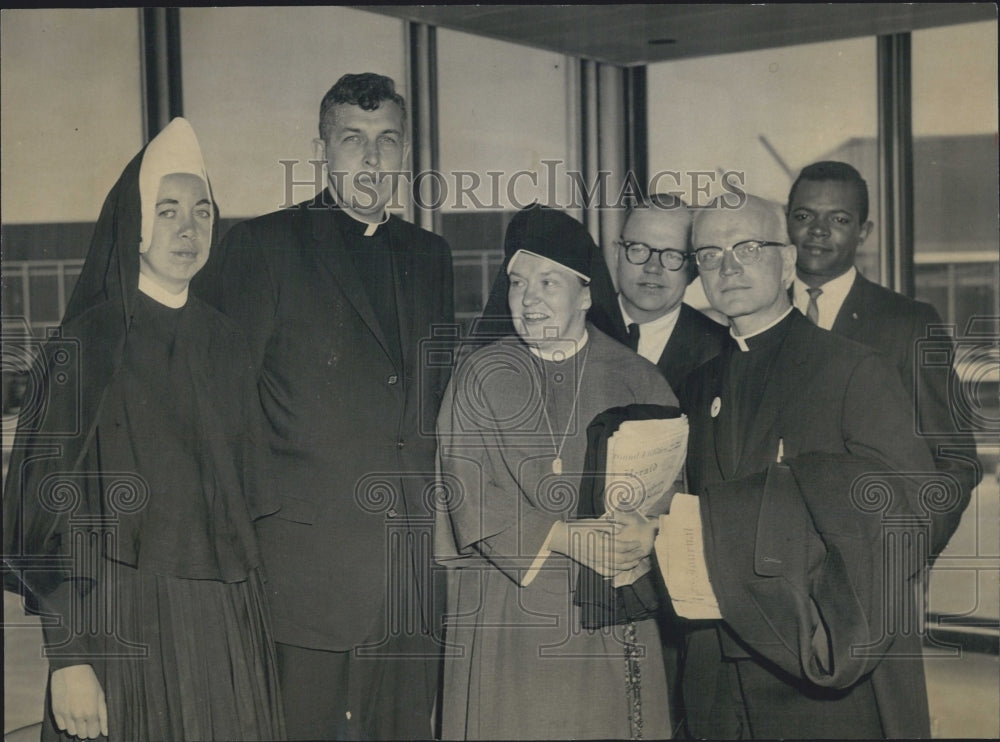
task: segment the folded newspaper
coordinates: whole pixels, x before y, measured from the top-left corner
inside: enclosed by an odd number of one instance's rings
[[[654,544],[658,564],[676,613],[680,616],[690,619],[720,619],[721,615],[717,599],[711,584],[704,555],[703,534],[698,497],[678,492],[673,498],[669,515],[660,515],[660,530]]]
[[[614,434],[608,439],[604,496],[606,517],[654,519],[669,510],[671,498],[681,478],[687,449],[688,423],[686,416],[665,419],[629,420],[622,423]],[[618,574],[612,581],[615,588],[632,584],[651,569],[650,560],[647,556],[635,568]]]

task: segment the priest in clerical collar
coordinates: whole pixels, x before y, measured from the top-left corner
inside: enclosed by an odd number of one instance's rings
[[[821,329],[792,308],[787,290],[795,275],[796,249],[788,238],[780,205],[750,195],[737,210],[717,202],[696,214],[691,245],[707,297],[714,308],[729,317],[731,339],[719,355],[690,374],[678,393],[689,422],[687,483],[698,504],[699,520],[683,525],[681,532],[703,531],[704,548],[690,552],[690,559],[702,559],[718,604],[717,620],[692,623],[686,636],[682,690],[688,734],[696,738],[922,738],[930,732],[919,635],[902,628],[920,621],[912,595],[921,595],[927,560],[896,546],[906,540],[885,537],[885,517],[905,514],[935,534],[944,525],[940,516],[924,508],[917,493],[931,486],[948,486],[937,477],[927,445],[913,434],[913,412],[898,376],[878,352]],[[877,482],[882,491],[878,503],[863,504],[865,482]],[[675,600],[685,585],[667,576],[666,587]],[[888,605],[881,585],[901,586]],[[681,515],[679,507],[669,515],[671,527]]]
[[[749,339],[764,333],[787,316],[791,308],[787,290],[795,275],[796,249],[788,240],[780,206],[749,194],[746,202],[740,209],[710,208],[698,214],[693,233],[693,250],[706,295],[713,308],[727,316],[731,324],[731,334],[743,350]]]

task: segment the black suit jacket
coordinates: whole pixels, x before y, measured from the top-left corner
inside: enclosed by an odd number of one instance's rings
[[[258,532],[277,641],[308,647],[344,651],[363,641],[377,640],[387,610],[427,630],[432,603],[428,582],[432,514],[427,494],[434,479],[435,420],[451,366],[448,341],[433,337],[433,327],[453,323],[453,284],[450,251],[444,240],[392,215],[386,224],[393,246],[407,249],[393,253],[402,361],[395,361],[333,217],[328,191],[311,201],[239,224],[227,234],[219,252],[195,287],[239,323],[249,338],[270,447],[268,478],[282,506],[276,515],[258,521]]]
[[[981,477],[981,467],[976,456],[975,440],[969,429],[961,430],[952,408],[952,396],[959,388],[953,365],[953,344],[940,316],[932,305],[911,299],[870,281],[858,273],[832,327],[832,331],[883,353],[899,375],[913,406],[912,429],[928,443],[938,470],[952,478],[947,491],[949,503],[933,548],[935,554],[947,544],[971,498],[971,492]]]
[[[919,485],[928,478],[902,478],[901,473],[934,472],[927,447],[910,433],[910,407],[894,371],[875,352],[815,327],[796,311],[786,318],[787,336],[774,355],[757,413],[732,444],[727,443],[732,406],[724,391],[725,368],[738,349],[732,340],[719,356],[689,375],[680,397],[690,421],[688,472],[692,494],[700,495],[710,577],[720,588],[724,622],[706,627],[692,624],[684,676],[684,693],[691,732],[697,736],[727,736],[751,733],[758,736],[928,736],[928,719],[924,691],[921,658],[875,662],[820,682],[810,667],[813,658],[803,651],[801,622],[781,619],[802,614],[784,609],[789,577],[757,557],[789,549],[789,539],[807,522],[820,542],[814,554],[826,555],[822,544],[841,543],[852,532],[869,551],[873,544],[863,536],[879,537],[882,530],[859,527],[860,506],[843,483],[824,476],[826,505],[823,518],[810,517],[801,500],[793,507],[762,497],[767,474],[781,450],[790,461],[814,454],[865,459],[874,481],[887,481],[883,499],[872,504],[876,517],[903,515],[914,519],[918,537],[926,539],[937,515],[918,497]],[[857,607],[850,595],[863,595],[869,605],[881,595],[881,583],[874,588],[871,570],[841,570],[844,614],[823,620],[834,628],[859,625],[847,612]],[[879,712],[873,727],[853,727],[852,710],[863,696],[873,698]],[[736,681],[734,665],[722,658],[748,661],[757,670]],[[909,566],[899,579],[909,579],[924,563],[911,552],[900,564]],[[727,622],[725,606],[736,603],[746,610]],[[733,684],[738,683],[747,708],[733,705]],[[787,566],[811,566],[806,552]],[[912,602],[893,603],[899,610],[916,611]],[[903,640],[912,651],[915,636]],[[894,598],[910,595],[904,588]]]
[[[701,312],[682,302],[677,323],[660,357],[656,363],[673,390],[677,392],[686,376],[692,371],[718,354],[729,336],[728,328],[716,322]],[[614,313],[614,337],[624,344],[628,345],[628,332],[619,307]]]

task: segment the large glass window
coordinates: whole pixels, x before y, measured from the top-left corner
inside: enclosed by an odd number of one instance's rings
[[[89,222],[96,220],[106,195],[128,161],[142,145],[142,118],[139,40],[139,11],[132,9],[68,10],[4,10],[0,30],[0,107],[3,121],[0,130],[0,168],[3,186],[0,201],[4,223],[46,223]]]
[[[448,193],[440,199],[442,232],[454,251],[457,319],[467,321],[480,313],[501,262],[504,229],[515,210],[536,200],[554,206],[567,203],[569,188],[566,170],[571,145],[568,139],[566,56],[444,29],[437,29],[440,167]],[[435,196],[428,190],[428,202]]]
[[[944,319],[963,331],[972,317],[1000,316],[998,235],[997,112],[997,24],[988,22],[953,26],[913,32],[912,53],[915,219],[914,228],[917,296],[934,304]]]
[[[223,218],[256,216],[309,198],[316,193],[312,143],[317,132],[319,105],[323,96],[342,74],[372,71],[394,78],[398,92],[407,97],[404,21],[346,7],[230,7],[226,8],[184,8],[180,11],[184,110],[199,138]],[[281,161],[296,161],[292,170]],[[299,185],[289,186],[289,176]]]
[[[134,9],[70,10],[31,10],[4,10],[0,30],[0,108],[3,118],[0,127],[0,209],[3,219],[2,313],[6,323],[25,323],[38,335],[59,322],[91,238],[92,227],[106,196],[126,164],[143,144],[138,11]]]
[[[873,197],[871,219],[877,221],[877,116],[876,41],[872,37],[657,63],[648,67],[648,140],[651,189],[662,192],[679,191],[692,205],[705,204],[712,196],[725,195],[732,187],[785,204],[792,181],[804,165],[823,159],[843,160],[855,166],[866,180]],[[875,230],[859,253],[859,267],[866,276],[878,281],[878,239]],[[707,306],[699,281],[693,282],[686,300],[697,307]]]
[[[917,31],[912,34],[915,274],[917,297],[933,304],[956,334],[955,361],[962,388],[953,392],[953,411],[960,423],[976,431],[979,457],[984,465],[984,477],[962,523],[934,571],[930,601],[931,611],[948,614],[971,614],[974,620],[996,623],[1000,609],[996,565],[1000,540],[998,504],[998,455],[1000,356],[997,346],[997,319],[1000,315],[1000,239],[998,235],[997,102],[997,26],[994,21]]]

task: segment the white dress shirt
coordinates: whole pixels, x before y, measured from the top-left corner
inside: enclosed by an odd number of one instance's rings
[[[819,311],[817,324],[821,329],[831,330],[842,305],[853,285],[858,271],[852,266],[848,271],[820,286],[822,292],[817,298],[816,303]],[[806,316],[809,301],[808,285],[796,276],[793,285],[793,306]]]
[[[637,323],[627,312],[622,302],[621,295],[618,296],[619,304],[626,328],[631,324],[635,323],[639,324],[640,333],[639,337],[638,354],[655,364],[659,361],[677,323],[681,307],[680,303],[672,310],[661,317],[645,323]]]

